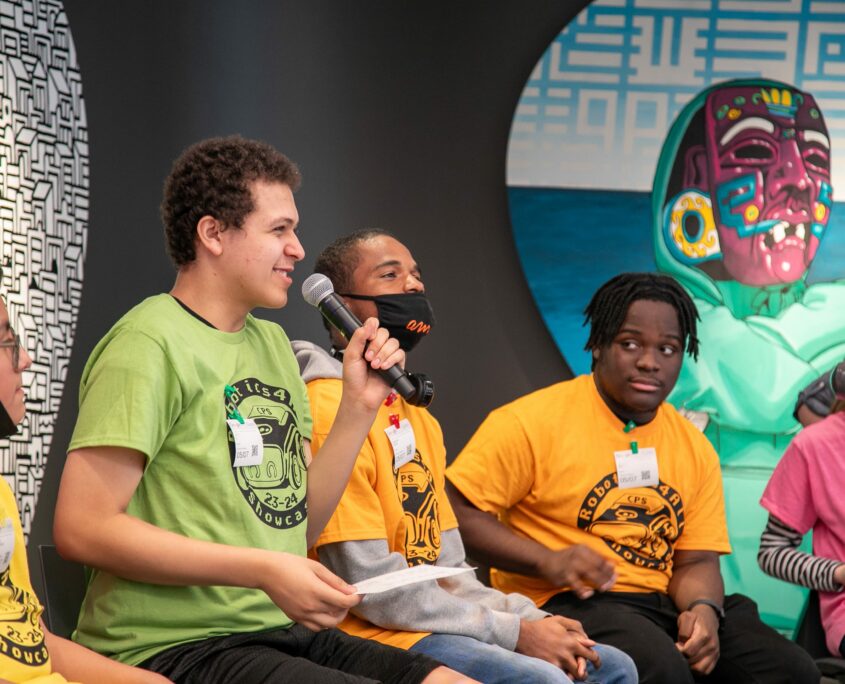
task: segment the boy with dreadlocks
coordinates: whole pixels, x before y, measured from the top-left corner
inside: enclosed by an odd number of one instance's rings
[[[809,655],[760,622],[754,602],[742,595],[724,596],[718,555],[730,552],[718,458],[706,437],[664,401],[678,378],[684,353],[697,357],[697,311],[691,299],[675,280],[659,274],[626,274],[612,278],[597,291],[584,312],[591,327],[586,349],[592,353],[592,373],[537,391],[492,412],[448,470],[451,500],[470,556],[493,565],[491,579],[496,589],[526,594],[545,610],[578,619],[593,638],[617,647],[634,657],[642,682],[819,682],[820,675]]]

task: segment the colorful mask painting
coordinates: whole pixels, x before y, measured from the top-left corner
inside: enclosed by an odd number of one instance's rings
[[[690,264],[720,261],[723,269],[709,269],[718,279],[732,279],[747,285],[762,286],[796,282],[805,276],[818,249],[830,215],[832,196],[830,176],[830,140],[824,119],[814,98],[783,83],[762,86],[740,85],[718,88],[708,95],[697,126],[691,123],[690,131],[703,132],[704,139],[685,146],[681,169],[683,190],[670,200],[665,210],[666,239],[678,259]]]

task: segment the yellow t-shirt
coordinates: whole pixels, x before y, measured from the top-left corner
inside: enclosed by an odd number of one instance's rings
[[[61,675],[51,672],[51,664],[40,622],[43,609],[32,588],[28,569],[25,544],[14,494],[6,481],[0,476],[0,534],[4,534],[4,530],[12,529],[11,537],[0,543],[0,678],[15,682],[26,682],[30,684],[65,684],[66,680]]]
[[[622,422],[610,411],[598,393],[590,374],[531,393],[492,412],[446,472],[450,481],[479,509],[496,515],[517,533],[555,550],[582,543],[615,563],[618,577],[614,592],[667,592],[675,549],[730,552],[718,458],[708,440],[670,405],[663,403],[652,421],[625,434]],[[618,489],[614,452],[630,450],[630,442],[656,449],[659,485]],[[493,569],[490,579],[500,591],[525,593],[540,605],[567,587],[555,587],[538,578]]]
[[[444,492],[446,460],[442,432],[438,423],[427,410],[411,406],[398,397],[390,406],[382,405],[359,454],[347,487],[335,512],[314,546],[337,542],[386,539],[390,552],[402,553],[410,566],[436,562],[439,555],[441,531],[457,527],[457,520]],[[307,385],[313,421],[312,450],[316,458],[336,416],[342,389],[340,379],[311,380]],[[350,614],[340,626],[346,633],[406,649],[430,633],[384,629]],[[416,449],[413,460],[394,471],[394,453],[385,429],[389,427],[391,413],[399,420],[407,419],[413,427]]]

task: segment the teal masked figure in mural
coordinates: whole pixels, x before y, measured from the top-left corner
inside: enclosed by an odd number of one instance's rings
[[[655,257],[659,269],[677,278],[691,292],[701,315],[699,361],[685,363],[670,402],[687,411],[716,447],[722,463],[729,528],[735,554],[722,560],[727,591],[743,591],[758,600],[764,618],[776,627],[791,629],[800,613],[803,590],[766,578],[757,567],[756,552],[767,514],[757,503],[772,470],[800,426],[793,417],[793,406],[801,388],[845,357],[845,281],[807,284],[806,275],[825,235],[832,206],[830,138],[822,114],[813,96],[781,82],[758,80],[727,82],[703,91],[683,109],[668,134],[657,167],[653,191]]]

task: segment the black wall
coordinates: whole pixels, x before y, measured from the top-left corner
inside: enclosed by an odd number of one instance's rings
[[[434,333],[410,356],[409,367],[427,372],[436,381],[437,395],[432,410],[442,423],[450,457],[456,454],[491,408],[570,374],[545,329],[522,276],[511,233],[505,188],[506,147],[513,111],[527,77],[552,38],[586,3],[580,0],[398,2],[394,0],[251,2],[198,0],[64,0],[78,56],[89,123],[91,210],[83,296],[72,360],[54,442],[32,532],[30,547],[50,541],[54,501],[76,410],[78,384],[84,363],[95,343],[125,311],[146,296],[170,289],[175,274],[165,254],[158,212],[162,182],[174,157],[188,144],[207,136],[234,133],[267,140],[300,164],[305,182],[297,196],[306,261],[297,268],[291,303],[282,311],[258,312],[282,324],[291,338],[326,339],[318,314],[299,299],[298,290],[320,249],[337,236],[368,225],[388,228],[407,244],[421,265],[438,321]]]

